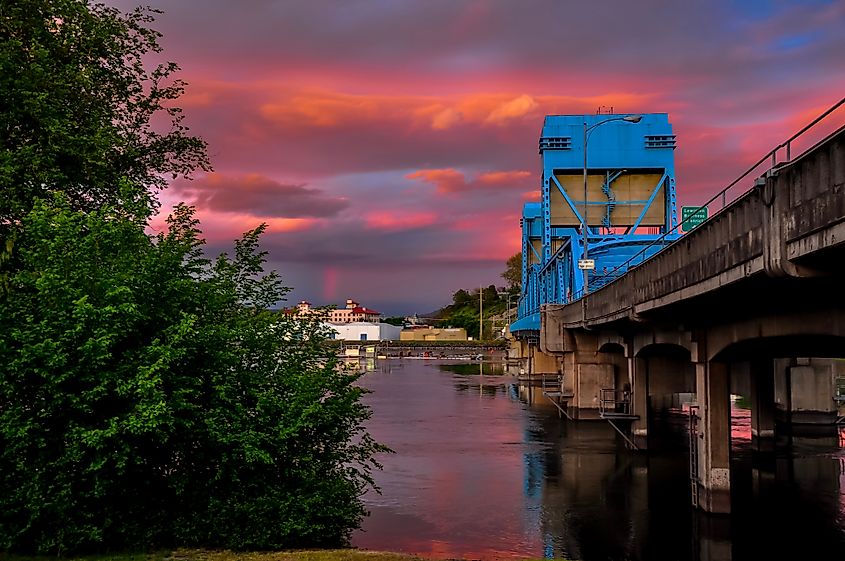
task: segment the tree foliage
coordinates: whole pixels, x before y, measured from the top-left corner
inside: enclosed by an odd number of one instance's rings
[[[469,292],[463,289],[460,289],[453,294],[453,305],[458,306],[466,306],[472,302],[472,297]]]
[[[341,543],[365,514],[360,497],[371,481],[374,454],[383,450],[362,427],[369,414],[354,374],[342,371],[322,346],[327,335],[316,319],[293,318],[266,310],[288,293],[276,272],[264,272],[265,255],[258,249],[262,225],[236,242],[233,255],[206,259],[198,222],[191,207],[177,206],[162,234],[150,237],[144,227],[157,208],[156,192],[171,178],[208,168],[204,142],[188,135],[175,102],[184,86],[172,77],[175,64],[145,65],[159,50],[149,11],[137,10],[128,14],[83,0],[10,0],[0,5],[0,281],[0,550],[62,554],[88,550],[151,548],[170,545],[239,548],[276,548]]]
[[[507,288],[512,292],[517,293],[521,290],[522,274],[522,254],[520,251],[507,259],[505,271],[500,275],[507,283]]]
[[[489,318],[503,314],[507,307],[507,299],[503,297],[493,284],[483,288],[470,291],[459,289],[453,295],[452,303],[438,310],[437,315],[440,325],[465,329],[470,337],[477,339],[479,335],[479,317],[480,311],[479,292],[481,293],[485,326],[484,339],[493,339],[496,333]]]
[[[87,213],[73,210],[63,196],[40,204],[24,218],[16,270],[10,272],[0,311],[0,361],[4,366],[0,386],[0,549],[46,552],[181,545],[239,548],[270,548],[341,543],[365,513],[358,498],[370,481],[373,453],[382,450],[361,427],[370,411],[359,401],[363,390],[355,385],[356,376],[340,370],[334,359],[320,359],[325,334],[318,322],[300,320],[265,310],[287,292],[276,274],[263,274],[264,255],[256,249],[262,226],[237,241],[234,256],[209,261],[202,256],[197,222],[190,208],[179,207],[169,221],[169,230],[151,240],[138,225],[107,208]]]
[[[479,316],[482,312],[479,300],[479,290],[481,295],[485,327],[484,339],[495,337],[496,332],[492,320],[488,326],[487,318],[496,318],[496,321],[506,322],[511,320],[508,295],[513,300],[513,306],[517,305],[518,296],[521,289],[522,265],[522,256],[521,251],[507,259],[505,271],[500,276],[509,283],[501,291],[494,285],[470,291],[459,289],[453,294],[452,303],[438,310],[437,315],[441,324],[466,329],[468,335],[476,339],[479,335]],[[508,294],[502,294],[506,290]]]
[[[0,224],[18,221],[30,210],[35,200],[55,191],[64,192],[73,208],[90,210],[107,203],[119,207],[127,203],[125,197],[145,199],[149,207],[155,204],[154,192],[166,186],[168,179],[199,169],[209,169],[204,141],[189,135],[180,109],[172,103],[184,92],[184,84],[172,76],[179,68],[173,63],[149,64],[149,59],[159,53],[158,33],[148,27],[156,11],[139,8],[129,14],[85,0],[4,0],[0,5],[0,187],[4,195],[0,200]],[[131,191],[116,189],[122,181],[137,187]]]

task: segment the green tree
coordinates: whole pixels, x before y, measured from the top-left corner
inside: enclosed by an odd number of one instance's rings
[[[179,67],[172,62],[149,66],[145,62],[160,52],[158,33],[147,27],[156,11],[139,8],[129,14],[85,0],[6,0],[0,4],[0,192],[0,225],[18,221],[31,209],[35,200],[55,191],[64,192],[73,208],[91,210],[107,203],[120,208],[135,199],[145,199],[147,208],[155,205],[154,192],[166,186],[168,180],[197,169],[210,170],[203,140],[188,135],[181,110],[172,103],[182,95],[185,85],[172,77]],[[117,189],[120,184],[131,185],[134,189]]]
[[[62,554],[77,551],[184,545],[236,548],[276,548],[342,543],[364,514],[360,497],[371,481],[374,454],[384,450],[362,428],[370,411],[359,401],[364,392],[322,347],[327,334],[316,319],[293,318],[266,310],[288,293],[277,274],[264,272],[265,255],[257,249],[263,225],[236,242],[233,257],[204,258],[199,226],[191,208],[180,205],[169,219],[167,232],[150,238],[144,224],[157,208],[156,192],[174,177],[209,168],[203,141],[188,135],[174,102],[184,90],[171,62],[148,69],[144,61],[158,52],[158,33],[148,28],[153,12],[138,10],[128,14],[83,0],[11,0],[0,4],[0,259],[0,525],[0,550]]]
[[[37,205],[23,220],[16,264],[0,300],[0,444],[0,549],[57,554],[83,550],[186,545],[237,548],[275,548],[342,543],[365,513],[359,498],[371,480],[374,453],[384,450],[361,428],[370,411],[359,401],[364,390],[355,384],[357,376],[339,369],[334,358],[322,359],[325,334],[317,321],[296,319],[266,310],[287,292],[276,273],[263,274],[264,255],[257,248],[263,225],[236,242],[234,257],[203,258],[198,227],[191,208],[180,206],[169,220],[169,231],[151,239],[144,233],[142,220],[125,220],[123,211],[107,208],[86,212],[75,210],[63,195]]]
[[[464,306],[468,304],[472,301],[472,297],[469,292],[463,289],[460,289],[453,294],[453,304],[456,306]]]
[[[499,294],[497,288],[492,284],[482,290],[482,298],[485,304],[496,304],[499,300]]]
[[[500,275],[507,283],[508,290],[517,293],[521,290],[522,270],[522,253],[520,252],[507,259],[505,271]]]

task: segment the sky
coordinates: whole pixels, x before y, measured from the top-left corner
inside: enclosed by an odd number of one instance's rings
[[[164,57],[181,65],[179,77],[190,85],[180,103],[192,132],[206,139],[215,172],[175,182],[161,195],[165,208],[180,200],[196,205],[211,253],[229,250],[233,238],[265,221],[269,226],[262,242],[270,264],[292,288],[287,304],[304,299],[316,305],[342,304],[348,297],[388,315],[425,313],[445,305],[457,289],[500,284],[505,260],[520,249],[519,218],[523,202],[538,199],[540,166],[537,144],[544,114],[594,114],[599,107],[613,107],[616,113],[667,112],[677,137],[676,172],[679,204],[699,204],[730,182],[755,161],[845,95],[845,1],[678,0],[489,0],[144,0],[163,12],[152,26],[163,34]],[[110,0],[110,4],[126,10],[138,2]]]

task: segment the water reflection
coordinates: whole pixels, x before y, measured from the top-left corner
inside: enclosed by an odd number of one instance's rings
[[[499,361],[492,362],[488,361],[475,361],[470,363],[457,362],[455,363],[441,363],[436,366],[442,371],[449,372],[464,376],[481,376],[486,375],[491,376],[500,376],[505,374],[503,364]]]
[[[608,425],[602,422],[568,423],[559,419],[553,406],[536,397],[535,392],[491,364],[395,360],[379,362],[362,380],[373,392],[366,397],[375,411],[369,427],[376,438],[398,452],[384,458],[385,470],[375,476],[384,494],[365,497],[372,514],[353,538],[354,545],[370,549],[405,551],[431,557],[493,559],[523,557],[562,557],[587,560],[636,560],[795,559],[819,557],[845,559],[845,456],[839,439],[795,440],[768,463],[760,462],[746,443],[747,411],[734,407],[734,515],[725,519],[703,516],[691,509],[683,415],[669,415],[659,428],[667,435],[649,455],[628,452]]]

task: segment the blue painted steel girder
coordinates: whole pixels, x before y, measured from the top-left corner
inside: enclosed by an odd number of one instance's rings
[[[512,331],[539,329],[539,308],[544,303],[567,303],[581,296],[584,290],[584,276],[577,263],[584,255],[583,232],[586,228],[589,258],[595,261],[596,268],[588,276],[589,290],[595,290],[622,275],[629,268],[648,258],[678,236],[665,234],[677,225],[674,159],[675,138],[666,113],[642,115],[639,123],[624,122],[624,115],[550,115],[545,118],[539,144],[542,166],[541,203],[526,203],[523,212],[523,291],[520,300],[518,321],[512,326]],[[587,179],[586,194],[584,182],[585,151]],[[536,241],[542,242],[540,252],[536,250]]]

